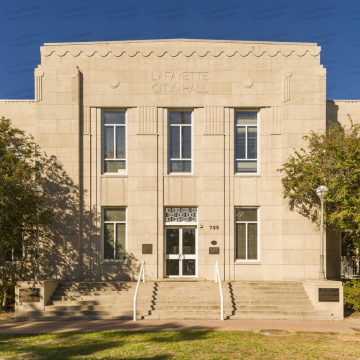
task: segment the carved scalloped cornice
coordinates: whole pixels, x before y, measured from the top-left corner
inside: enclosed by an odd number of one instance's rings
[[[133,48],[127,49],[115,47],[111,47],[111,48],[88,46],[84,48],[77,47],[49,46],[41,47],[41,54],[46,57],[53,56],[63,57],[68,56],[77,57],[83,53],[87,57],[92,57],[96,52],[102,57],[106,57],[111,54],[116,57],[126,56],[133,57],[139,56],[148,57],[153,54],[157,57],[162,57],[166,54],[172,57],[182,56],[189,57],[196,55],[199,57],[205,57],[207,56],[218,57],[222,54],[228,57],[232,57],[236,56],[245,57],[252,55],[255,57],[267,56],[272,57],[281,56],[288,57],[293,53],[299,57],[303,57],[308,53],[313,57],[319,56],[321,49],[319,46],[308,47],[302,46],[297,49],[287,47],[281,48],[267,48],[255,47],[257,48],[243,47],[238,49],[230,48],[211,48],[207,50],[203,48],[197,48],[173,49],[166,50],[163,48],[158,48],[150,49],[146,48],[140,49]]]

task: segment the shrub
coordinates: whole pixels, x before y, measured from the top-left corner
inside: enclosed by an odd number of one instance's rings
[[[356,311],[360,311],[360,281],[354,279],[349,281],[344,282],[343,287],[344,285],[344,300],[346,304],[349,308],[351,308]]]
[[[15,305],[15,283],[7,283],[6,286],[6,296],[7,298],[5,304],[6,302],[6,307],[2,310],[13,310]],[[4,294],[3,287],[1,287],[0,290],[0,305],[4,303],[4,298],[3,300]],[[0,307],[1,309],[1,305]]]

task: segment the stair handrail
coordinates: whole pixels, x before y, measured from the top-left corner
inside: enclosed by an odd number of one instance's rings
[[[142,261],[142,262],[139,275],[136,289],[134,297],[134,306],[133,321],[136,321],[136,308],[137,296],[140,284],[141,276],[142,274],[143,280],[141,281],[145,282],[145,261]]]
[[[224,309],[223,296],[222,289],[221,278],[219,268],[218,261],[216,261],[215,266],[215,283],[218,282],[219,282],[219,287],[221,302],[221,319],[223,322],[224,318]]]

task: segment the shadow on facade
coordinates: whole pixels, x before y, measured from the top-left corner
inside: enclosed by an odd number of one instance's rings
[[[88,209],[81,201],[79,185],[68,175],[63,166],[54,155],[50,156],[45,155],[38,161],[44,178],[44,205],[52,207],[54,211],[52,223],[43,227],[43,232],[40,243],[40,272],[42,280],[52,279],[85,281],[134,280],[140,271],[134,254],[128,254],[126,263],[101,265],[101,234],[100,229],[101,215],[96,208]]]
[[[326,122],[327,130],[329,127],[329,122],[336,123],[334,124],[341,125],[338,119],[338,114],[339,106],[335,104],[335,102],[331,100],[330,102],[329,99],[326,103]]]

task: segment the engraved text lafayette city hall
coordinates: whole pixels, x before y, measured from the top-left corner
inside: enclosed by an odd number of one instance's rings
[[[158,94],[208,94],[209,92],[208,84],[205,82],[209,82],[209,72],[195,71],[186,71],[180,72],[164,71],[166,72],[160,71],[162,72],[152,72],[151,77],[152,81],[155,81],[156,83],[152,85],[152,89],[153,93]]]

